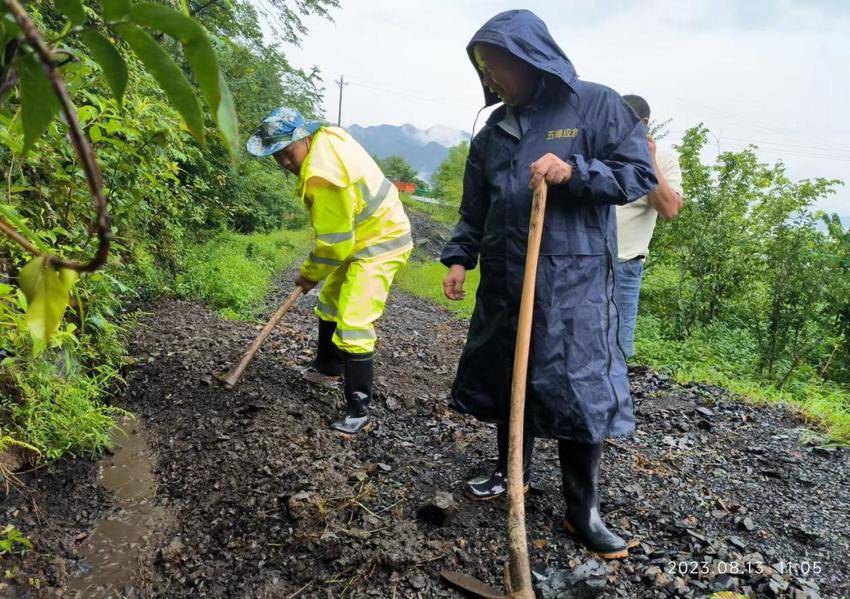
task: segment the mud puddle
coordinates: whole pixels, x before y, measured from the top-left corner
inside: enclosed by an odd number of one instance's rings
[[[166,516],[163,508],[154,505],[156,486],[153,455],[147,443],[145,430],[140,420],[127,417],[118,420],[118,425],[113,433],[114,453],[102,461],[98,483],[114,494],[112,510],[97,522],[90,535],[84,539],[78,549],[81,558],[79,573],[68,581],[68,589],[78,597],[105,597],[134,595],[135,588],[133,573],[137,571],[142,548],[154,528]]]

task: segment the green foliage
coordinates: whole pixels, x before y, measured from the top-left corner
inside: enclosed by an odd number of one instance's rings
[[[44,257],[36,257],[21,269],[18,276],[20,287],[27,300],[26,322],[33,339],[40,344],[46,343],[59,326],[66,308],[69,294],[78,277],[78,272],[67,269],[57,269],[47,264]]]
[[[258,24],[256,8],[249,2],[242,1],[222,2],[213,2],[202,0],[190,2],[190,13],[203,22],[206,27],[212,31],[234,38],[241,37],[252,43],[261,43],[263,33]],[[273,10],[267,14],[266,25],[270,26],[274,35],[281,41],[298,45],[301,39],[308,32],[303,18],[313,15],[330,20],[330,10],[339,7],[339,0],[267,0]]]
[[[189,16],[158,3],[150,2],[104,2],[104,23],[96,22],[85,29],[74,27],[86,24],[86,12],[80,0],[56,0],[56,7],[67,16],[69,24],[62,32],[52,32],[58,41],[57,50],[65,50],[62,44],[75,37],[81,39],[101,67],[120,106],[126,84],[126,65],[121,53],[96,27],[119,34],[139,58],[183,117],[190,131],[202,145],[205,141],[203,117],[198,99],[191,84],[177,63],[143,27],[169,35],[181,43],[186,60],[197,81],[232,155],[236,156],[238,141],[235,112],[210,41],[204,28]],[[58,104],[39,61],[27,45],[6,67],[18,69],[20,76],[20,98],[26,150],[43,134],[58,110]],[[39,13],[33,11],[33,17],[39,20]]]
[[[252,160],[243,162],[234,176],[230,178],[227,187],[229,199],[226,222],[229,227],[241,233],[248,233],[273,230],[283,226],[288,229],[296,229],[306,225],[307,215],[296,189],[296,179],[283,173],[273,161]]]
[[[457,211],[461,201],[463,189],[463,176],[469,151],[469,143],[464,141],[450,149],[447,157],[437,170],[433,177],[433,195],[442,200]]]
[[[416,182],[418,179],[416,170],[400,155],[393,155],[383,159],[373,156],[376,162],[386,177],[393,181]]]
[[[206,242],[189,250],[185,274],[178,276],[178,291],[182,295],[203,300],[215,308],[224,316],[236,319],[253,319],[262,312],[265,299],[276,275],[305,257],[309,244],[309,233],[305,230],[295,231],[280,231],[264,234],[242,235],[230,232],[223,232]]]
[[[480,273],[478,269],[468,271],[464,288],[466,293],[463,300],[455,301],[447,299],[443,292],[443,280],[447,272],[446,267],[437,261],[426,261],[412,260],[397,274],[396,281],[400,288],[414,295],[428,299],[452,311],[465,318],[471,317],[475,303],[475,295],[480,279]]]
[[[680,150],[686,201],[677,220],[659,224],[647,273],[658,276],[658,283],[647,282],[644,305],[650,313],[664,317],[665,335],[682,341],[697,328],[722,323],[734,329],[747,329],[756,341],[758,359],[754,366],[781,389],[798,369],[824,364],[835,347],[847,342],[840,329],[841,311],[833,302],[847,288],[835,242],[816,227],[820,217],[812,208],[815,202],[833,192],[838,181],[819,179],[794,182],[787,178],[783,163],[770,166],[758,162],[755,148],[720,154],[717,165],[703,165],[701,157],[709,131],[700,125],[686,132]],[[652,288],[660,283],[663,292]]]
[[[90,455],[107,446],[115,410],[103,405],[103,398],[115,390],[127,360],[122,331],[128,324],[118,308],[126,299],[178,292],[212,298],[233,315],[255,316],[273,271],[304,253],[288,233],[259,236],[250,251],[237,240],[241,262],[221,243],[217,250],[204,243],[227,230],[267,231],[304,224],[304,212],[291,180],[270,160],[241,161],[235,168],[227,150],[242,151],[235,124],[239,120],[255,124],[275,106],[287,103],[316,118],[321,97],[319,73],[293,70],[278,48],[264,46],[255,12],[248,2],[221,3],[229,14],[239,14],[238,22],[225,25],[240,30],[230,36],[203,12],[197,18],[220,37],[208,35],[164,4],[132,3],[125,0],[101,0],[100,5],[83,0],[86,18],[83,27],[72,25],[54,3],[27,3],[27,10],[52,44],[76,57],[60,69],[102,171],[115,236],[107,269],[81,278],[72,289],[70,304],[57,331],[39,349],[26,329],[27,298],[16,285],[30,257],[19,247],[0,236],[0,437],[3,443],[27,443],[49,460],[64,454]],[[24,156],[23,89],[18,84],[0,105],[0,162],[4,184],[0,214],[37,247],[76,260],[87,259],[93,247],[91,224],[94,214],[85,178],[59,119],[33,114],[26,117],[34,141]],[[167,66],[155,65],[196,83],[210,113],[204,126],[215,120],[223,136],[206,136],[207,148],[202,150],[187,133],[183,118],[157,80],[119,32],[119,21],[131,21],[165,53]],[[0,50],[21,32],[7,14],[0,18]],[[35,78],[41,103],[54,97],[46,79]],[[228,280],[241,285],[243,271],[255,285],[238,291],[224,289]],[[0,79],[8,74],[7,54],[0,51]],[[213,282],[214,272],[231,272],[231,279]],[[34,58],[24,45],[16,55]],[[203,4],[188,2],[187,12]],[[212,265],[197,263],[208,255]],[[214,99],[217,80],[221,99]],[[232,99],[225,79],[234,86]],[[259,268],[249,256],[259,256]],[[66,2],[62,10],[76,10]]]
[[[822,374],[833,380],[850,385],[850,228],[845,228],[837,215],[823,216],[823,222],[826,227],[829,238],[827,253],[834,258],[835,266],[828,290],[828,294],[825,304],[831,306],[836,316],[836,325],[833,333],[837,340],[822,370]]]
[[[220,71],[216,55],[203,27],[192,18],[155,2],[141,2],[130,6],[129,17],[136,23],[164,32],[181,42],[185,57],[212,112],[232,157],[237,155],[238,137],[237,117],[227,85]],[[180,79],[166,81],[157,76],[158,69],[172,71],[169,57],[161,55],[156,59],[156,47],[150,47],[146,50],[155,56],[147,62],[131,40],[125,37],[166,92],[172,98],[169,88]],[[173,90],[176,95],[172,102],[183,115],[192,131],[192,122],[181,107],[192,110],[195,104],[185,97],[187,90]],[[203,128],[193,134],[202,141]],[[189,85],[188,92],[194,93]],[[137,31],[133,37],[139,37]]]
[[[95,456],[111,445],[110,434],[114,424],[113,416],[121,410],[102,405],[100,399],[119,376],[111,365],[99,364],[93,374],[81,374],[78,369],[82,366],[67,352],[59,352],[55,357],[62,361],[57,364],[46,361],[31,362],[27,369],[16,373],[16,380],[19,396],[16,402],[5,403],[4,407],[10,421],[22,431],[24,440],[38,449],[48,459],[55,459],[65,454]]]
[[[138,26],[131,24],[119,24],[116,29],[130,46],[163,90],[170,101],[180,113],[194,137],[203,145],[205,141],[203,119],[200,104],[188,80],[178,65],[153,38]]]
[[[850,338],[842,324],[848,291],[846,231],[829,218],[827,234],[817,226],[821,217],[812,207],[816,201],[832,192],[838,182],[822,179],[793,182],[787,178],[782,162],[770,167],[757,161],[756,148],[720,154],[717,165],[704,165],[701,156],[709,132],[702,125],[687,132],[680,147],[686,201],[676,221],[659,223],[641,290],[641,309],[636,332],[637,359],[642,362],[671,369],[680,380],[695,380],[723,386],[752,400],[788,403],[813,423],[826,429],[833,439],[850,442],[850,391],[839,386],[847,356],[838,351]]]
[[[60,108],[58,101],[39,61],[30,51],[25,51],[18,60],[16,66],[20,81],[20,87],[21,117],[24,135],[24,141],[23,152],[30,150],[35,142],[45,131]]]
[[[7,525],[0,533],[0,555],[18,552],[22,553],[28,550],[32,550],[33,546],[30,540],[23,535],[18,529],[11,525]]]
[[[121,285],[107,272],[99,272],[79,281],[75,296],[76,300],[68,320],[51,339],[48,347],[35,356],[31,337],[27,333],[22,308],[25,303],[22,292],[13,290],[11,286],[0,286],[0,341],[5,354],[0,382],[0,429],[15,442],[30,445],[45,458],[54,459],[68,452],[77,455],[94,455],[109,445],[114,409],[104,406],[100,399],[121,380],[119,372],[125,361],[125,351],[120,338],[121,328],[114,323]]]

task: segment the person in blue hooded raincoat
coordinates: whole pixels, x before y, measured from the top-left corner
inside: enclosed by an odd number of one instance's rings
[[[492,499],[506,491],[507,439],[513,356],[521,294],[533,187],[545,178],[549,188],[537,275],[527,393],[525,465],[527,485],[534,436],[558,439],[568,531],[605,558],[623,557],[627,551],[624,540],[606,528],[599,514],[597,482],[604,439],[633,431],[634,417],[624,356],[617,344],[618,313],[614,300],[616,245],[615,205],[636,200],[656,186],[644,125],[616,92],[602,85],[579,80],[574,67],[538,17],[523,9],[496,14],[474,36],[466,49],[484,88],[486,106],[502,102],[472,141],[465,171],[459,221],[440,258],[449,269],[443,288],[449,299],[461,299],[466,271],[480,264],[481,276],[467,339],[449,401],[456,410],[497,424],[498,459],[495,473],[467,482],[466,494],[475,499]]]

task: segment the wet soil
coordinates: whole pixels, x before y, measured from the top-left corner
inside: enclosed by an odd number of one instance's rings
[[[111,508],[108,514],[99,516],[90,535],[80,544],[78,552],[81,558],[76,572],[67,583],[69,593],[82,597],[110,595],[133,596],[138,594],[134,581],[138,561],[153,530],[161,524],[166,515],[163,507],[155,504],[156,479],[153,472],[153,455],[147,444],[144,423],[132,417],[121,417],[113,434],[114,451],[101,462],[99,484],[111,493]]]
[[[444,402],[465,337],[466,324],[425,301],[394,291],[385,318],[380,322],[372,432],[347,440],[327,427],[342,405],[341,391],[315,386],[301,379],[294,367],[309,360],[315,340],[314,295],[303,298],[273,333],[234,391],[225,391],[216,382],[261,328],[220,318],[198,303],[168,300],[149,306],[131,341],[136,363],[121,404],[141,417],[156,458],[156,504],[168,514],[144,545],[133,576],[135,593],[147,597],[456,597],[438,578],[442,568],[460,570],[500,588],[506,550],[504,501],[473,503],[462,496],[462,481],[492,469],[495,450],[493,427],[450,412]],[[561,530],[562,501],[556,448],[551,441],[537,440],[532,491],[527,498],[527,528],[539,597],[705,597],[718,590],[732,590],[760,597],[839,597],[850,593],[850,451],[813,445],[800,420],[783,408],[746,406],[721,389],[699,385],[683,386],[646,368],[632,369],[638,433],[607,444],[602,480],[604,518],[633,544],[629,559],[602,564]],[[67,578],[82,567],[80,547],[98,515],[110,509],[110,495],[97,484],[97,466],[86,462],[64,462],[21,478],[31,490],[0,497],[0,515],[32,537],[38,550],[23,557],[1,557],[0,568],[18,568],[3,590],[9,596],[68,596]],[[284,283],[272,299],[281,302],[289,290]],[[27,583],[32,574],[39,576],[39,589]]]

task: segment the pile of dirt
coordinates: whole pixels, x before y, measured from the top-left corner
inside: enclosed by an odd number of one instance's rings
[[[442,250],[450,238],[450,229],[444,225],[434,221],[426,215],[420,212],[413,210],[408,210],[407,213],[412,226],[416,251],[416,255],[424,259],[438,259]]]

